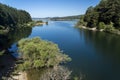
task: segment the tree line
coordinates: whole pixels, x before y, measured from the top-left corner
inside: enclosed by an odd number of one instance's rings
[[[79,19],[81,15],[74,15],[76,16],[71,16],[59,17],[54,17],[50,18],[50,20],[57,21],[61,21],[72,20]]]
[[[87,10],[85,14],[86,15],[82,15],[78,24],[81,25],[81,24],[88,27],[92,28],[95,27],[99,29],[103,29],[106,28],[108,31],[108,29],[112,30],[112,28],[118,28],[116,29],[120,28],[120,0],[101,0],[99,4],[94,7],[90,6]],[[106,25],[108,27],[105,27]]]
[[[22,24],[27,23],[31,21],[32,21],[31,17],[29,13],[23,10],[19,10],[17,9],[4,4],[0,3],[0,29],[13,28],[14,28],[19,25]]]

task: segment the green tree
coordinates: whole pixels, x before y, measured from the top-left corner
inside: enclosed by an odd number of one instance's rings
[[[90,6],[87,10],[84,16],[84,20],[85,22],[89,22],[90,20],[90,18],[94,9],[94,7]]]
[[[29,13],[23,10],[18,10],[15,8],[13,8],[11,7],[0,3],[0,25],[5,27],[5,28],[9,27],[10,28],[15,28],[15,27],[19,25],[17,24],[22,24],[27,23],[31,21],[32,21],[31,17]]]
[[[78,21],[77,26],[81,25],[86,26],[86,24],[84,20],[84,15],[81,15],[80,18],[79,23]]]
[[[104,22],[106,26],[107,25],[110,25],[112,21],[113,24],[114,22],[114,26],[112,27],[119,28],[120,28],[120,0],[101,0],[99,4],[94,7],[89,7],[84,16],[85,16],[84,19],[84,20],[87,24],[88,27],[95,27],[99,26],[100,21],[101,22]]]
[[[22,68],[24,70],[31,68],[36,68],[47,67],[51,67],[59,65],[59,64],[64,62],[72,60],[68,57],[69,56],[62,53],[64,52],[61,52],[56,43],[55,45],[54,43],[42,40],[40,38],[36,37],[37,38],[27,39],[23,39],[18,42],[19,53],[21,54],[24,61],[24,63],[22,64],[20,64],[20,68]],[[22,66],[24,67],[21,67]]]
[[[110,33],[114,33],[115,29],[113,26],[115,25],[111,22],[110,24],[105,27],[105,31]]]
[[[104,22],[100,22],[98,25],[97,29],[99,30],[104,29],[105,29],[106,26]]]
[[[98,12],[94,12],[96,11],[92,12],[91,16],[90,17],[90,21],[88,21],[87,26],[87,27],[91,27],[92,28],[97,26],[98,24],[98,19],[99,15]]]

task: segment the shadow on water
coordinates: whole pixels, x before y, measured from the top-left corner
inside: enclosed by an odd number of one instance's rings
[[[0,80],[3,78],[1,77],[6,77],[10,76],[10,73],[14,70],[15,62],[17,58],[18,57],[11,54],[15,52],[9,51],[9,48],[11,48],[11,46],[13,43],[17,43],[20,39],[28,37],[31,33],[32,32],[32,28],[24,27],[26,28],[18,28],[9,32],[10,33],[4,34],[0,34],[0,51],[4,51],[3,50],[5,51],[3,55],[0,56]]]
[[[84,36],[84,45],[86,45],[85,48],[86,52],[85,50],[84,53],[81,53],[85,55],[84,59],[81,58],[81,62],[82,61],[80,65],[84,67],[78,67],[83,69],[81,71],[85,72],[83,73],[87,73],[86,76],[87,76],[87,80],[118,80],[120,79],[119,74],[120,76],[120,68],[119,70],[120,66],[120,37],[118,35],[103,33],[105,32],[100,32],[85,30],[80,30],[79,33],[80,31],[80,35]],[[88,55],[90,56],[87,56]],[[85,65],[87,66],[84,66]]]
[[[119,51],[120,45],[120,37],[118,35],[103,33],[105,32],[98,32],[88,31],[84,31],[84,33],[85,39],[84,39],[86,44],[89,44],[87,45],[92,44],[90,45],[94,46],[96,53],[97,54],[104,55],[104,57],[115,59],[112,61],[116,61],[120,63],[120,49]]]

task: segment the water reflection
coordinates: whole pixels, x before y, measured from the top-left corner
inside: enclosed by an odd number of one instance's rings
[[[100,54],[104,55],[104,58],[106,56],[107,57],[115,59],[112,61],[117,60],[119,60],[120,62],[120,57],[119,59],[120,55],[120,49],[119,51],[120,45],[120,37],[118,35],[103,33],[105,32],[98,32],[88,31],[86,30],[85,29],[84,34],[85,39],[84,39],[86,44],[89,45],[93,46],[95,49],[96,53],[102,55]]]
[[[70,80],[70,76],[72,71],[70,71],[67,67],[61,66],[57,66],[54,68],[48,68],[50,69],[44,68],[39,70],[35,69],[27,71],[27,76],[28,80]]]
[[[4,49],[5,53],[4,54],[0,56],[0,80],[1,80],[1,79],[4,75],[5,77],[11,75],[9,74],[13,71],[15,64],[15,57],[9,53],[11,53],[12,52],[7,49],[12,47],[10,46],[14,43],[16,43],[21,39],[27,37],[31,34],[32,30],[32,28],[25,27],[23,28],[18,28],[9,32],[10,33],[4,34],[0,34],[0,51],[3,51]]]
[[[0,50],[9,49],[7,48],[11,47],[12,44],[15,43],[21,39],[27,37],[31,34],[32,30],[33,29],[29,27],[26,27],[22,28],[18,28],[9,32],[10,33],[4,34],[0,34]]]
[[[79,68],[82,68],[82,70],[84,73],[88,73],[85,75],[87,75],[87,79],[90,80],[116,80],[120,79],[119,76],[120,68],[119,70],[120,64],[120,36],[112,34],[108,34],[103,32],[99,32],[86,30],[81,30],[79,31],[80,33],[80,37],[83,36],[85,36],[81,38],[84,38],[83,46],[85,49],[82,55],[85,55],[84,59],[81,58],[80,60],[83,61],[79,64],[81,65]],[[87,67],[83,65],[87,65],[89,67]],[[81,67],[82,65],[83,67]]]

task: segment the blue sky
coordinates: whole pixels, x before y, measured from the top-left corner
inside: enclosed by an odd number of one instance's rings
[[[16,8],[18,9],[22,9],[28,11],[32,17],[55,17],[60,16],[58,17],[64,16],[77,15],[84,14],[87,9],[89,6],[93,6],[97,5],[100,1],[101,0],[0,0],[0,2]]]

